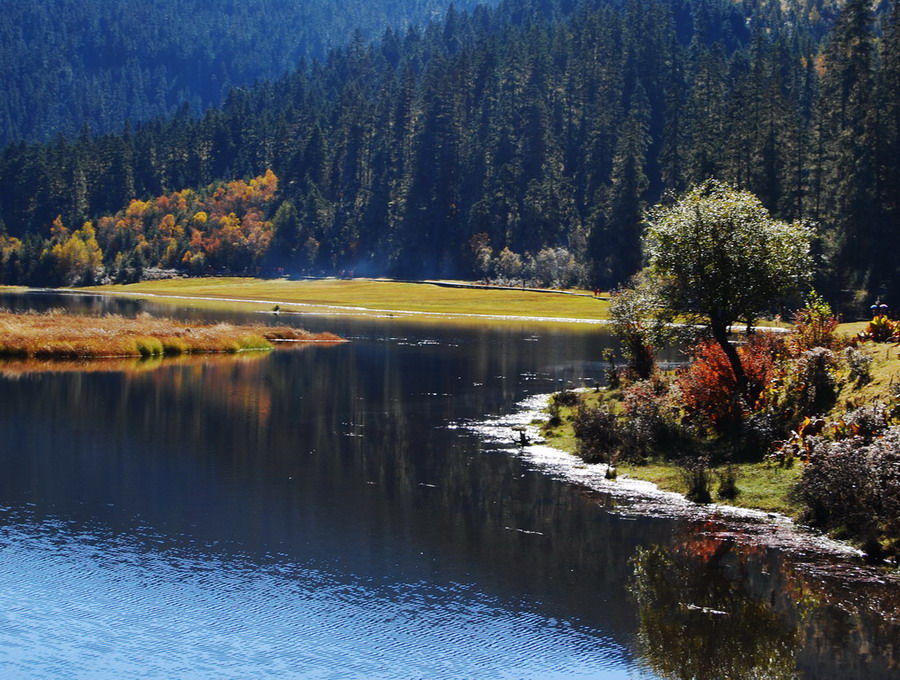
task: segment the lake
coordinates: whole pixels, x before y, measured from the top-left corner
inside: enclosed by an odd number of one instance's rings
[[[84,364],[85,370],[25,371],[17,364],[0,365],[0,678],[900,678],[900,587],[894,577],[864,565],[852,556],[767,522],[604,492],[602,484],[577,479],[584,469],[542,461],[538,451],[520,450],[506,433],[528,398],[601,379],[600,351],[614,343],[603,330],[526,324],[430,325],[400,320],[260,314],[155,306],[147,302],[33,294],[1,297],[3,307],[69,306],[87,312],[162,313],[192,319],[265,320],[340,333],[351,342],[243,356]]]

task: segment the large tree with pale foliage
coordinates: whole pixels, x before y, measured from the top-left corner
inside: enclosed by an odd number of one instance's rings
[[[736,322],[752,323],[765,311],[801,288],[812,275],[812,259],[810,251],[814,231],[809,225],[799,222],[789,223],[773,219],[758,199],[752,193],[737,190],[716,180],[708,180],[685,194],[672,205],[658,206],[650,214],[643,242],[651,273],[666,283],[665,305],[678,314],[702,320],[727,356],[741,389],[746,385],[746,377],[736,348],[728,342],[729,327]]]

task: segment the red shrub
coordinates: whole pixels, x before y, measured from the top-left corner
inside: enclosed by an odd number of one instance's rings
[[[719,345],[712,341],[704,340],[697,344],[693,351],[694,359],[690,366],[680,374],[677,381],[682,397],[682,404],[687,419],[698,424],[708,425],[719,434],[734,428],[740,422],[741,412],[740,400],[737,393],[737,382],[726,355]]]
[[[747,398],[752,407],[775,375],[779,361],[788,353],[785,339],[771,332],[760,332],[751,336],[747,343],[738,349],[741,362],[748,380]]]
[[[760,333],[753,336],[737,350],[748,381],[746,394],[739,394],[736,377],[724,352],[718,344],[709,340],[701,341],[693,350],[694,359],[690,367],[681,373],[677,381],[682,397],[682,404],[687,418],[695,423],[707,425],[717,433],[722,434],[736,430],[745,415],[755,404],[756,400],[774,374],[776,363],[784,348],[783,340],[768,333]]]

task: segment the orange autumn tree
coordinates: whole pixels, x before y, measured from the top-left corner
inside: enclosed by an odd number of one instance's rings
[[[101,243],[113,267],[118,270],[128,267],[176,269],[193,273],[219,272],[236,273],[257,273],[272,239],[273,227],[269,216],[278,191],[278,178],[270,169],[262,175],[251,179],[212,184],[200,191],[186,189],[144,201],[133,199],[126,208],[115,215],[101,218],[98,223]]]
[[[676,382],[681,395],[681,402],[686,420],[721,435],[738,431],[739,425],[754,407],[759,398],[776,373],[779,357],[784,353],[785,341],[772,333],[759,333],[751,336],[746,343],[736,349],[744,369],[748,387],[744,392],[750,397],[749,402],[737,388],[737,380],[727,357],[718,344],[711,340],[700,341],[693,349],[693,362],[680,372]]]

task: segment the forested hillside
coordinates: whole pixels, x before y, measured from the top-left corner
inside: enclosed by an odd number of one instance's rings
[[[148,200],[187,188],[215,192],[214,182],[261,177],[271,169],[279,190],[259,219],[269,223],[271,237],[264,256],[206,265],[206,271],[353,271],[411,276],[482,276],[487,268],[513,278],[538,257],[555,259],[565,277],[603,288],[623,281],[640,266],[639,234],[644,207],[712,176],[755,193],[777,217],[810,219],[819,225],[820,289],[845,302],[897,292],[900,277],[894,252],[900,244],[900,38],[897,2],[872,10],[865,0],[849,0],[837,16],[821,3],[735,2],[728,0],[581,0],[509,0],[495,9],[451,10],[443,21],[403,33],[390,32],[374,45],[359,39],[282,79],[230,92],[224,105],[197,118],[186,115],[134,127],[123,134],[11,146],[0,156],[0,213],[8,235],[3,243],[5,281],[36,281],[57,215],[69,229],[128,209],[132,199]],[[170,215],[179,228],[168,232],[173,253],[163,261],[136,246],[136,235],[100,247],[109,272],[116,257],[145,266],[188,267],[191,239],[203,243],[204,231],[187,212],[170,211],[142,224],[141,237],[152,243]]]
[[[182,105],[197,113],[220,103],[231,88],[278,77],[294,70],[302,59],[323,59],[330,48],[348,43],[356,29],[365,40],[378,39],[387,28],[403,28],[444,16],[449,0],[159,0],[152,1],[106,0],[0,0],[0,147],[17,140],[48,140],[59,134],[74,135],[85,125],[100,133],[120,131],[125,121],[137,122],[174,114]],[[474,7],[474,0],[455,0],[459,9]]]

